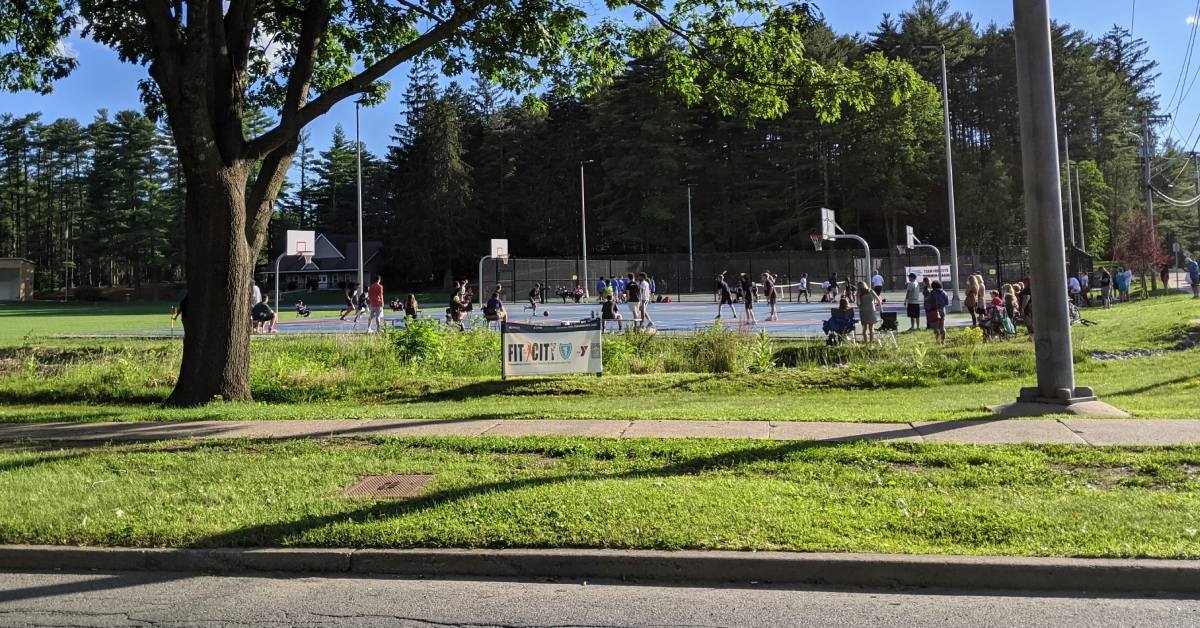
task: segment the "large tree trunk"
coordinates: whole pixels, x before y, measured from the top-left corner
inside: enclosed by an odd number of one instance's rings
[[[249,384],[251,284],[256,253],[247,241],[245,195],[248,170],[240,165],[188,177],[185,215],[188,304],[183,358],[179,378],[166,404],[174,406],[196,406],[219,398],[232,401],[247,401],[252,398]]]

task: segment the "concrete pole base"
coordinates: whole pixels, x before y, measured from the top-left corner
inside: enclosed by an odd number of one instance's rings
[[[1042,395],[1040,389],[1035,387],[1022,388],[1017,402],[987,407],[1002,417],[1028,417],[1058,414],[1068,414],[1082,416],[1125,418],[1131,416],[1126,412],[1099,400],[1091,388],[1082,386],[1072,390],[1064,389],[1057,391],[1056,397],[1046,397]]]

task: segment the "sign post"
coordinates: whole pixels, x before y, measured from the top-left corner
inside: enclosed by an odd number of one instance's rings
[[[502,378],[506,379],[510,376],[534,376],[581,373],[602,374],[602,320],[596,319],[577,323],[566,323],[558,325],[544,325],[503,321],[501,325],[501,344]]]

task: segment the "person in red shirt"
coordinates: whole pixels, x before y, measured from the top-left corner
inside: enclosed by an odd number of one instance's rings
[[[370,313],[366,328],[368,333],[373,333],[373,331],[381,331],[381,320],[384,303],[384,291],[381,282],[381,276],[375,275],[373,279],[373,283],[368,287],[368,300],[370,309]],[[376,328],[372,331],[371,324],[373,320]]]

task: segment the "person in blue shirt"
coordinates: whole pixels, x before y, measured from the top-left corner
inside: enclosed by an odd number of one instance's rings
[[[1194,299],[1200,299],[1200,264],[1189,256],[1187,257],[1185,265]]]
[[[598,301],[603,302],[604,298],[605,290],[607,286],[606,280],[601,276],[596,283],[596,296]]]

